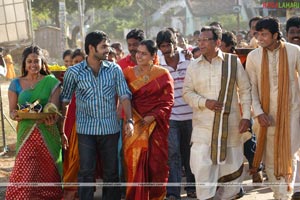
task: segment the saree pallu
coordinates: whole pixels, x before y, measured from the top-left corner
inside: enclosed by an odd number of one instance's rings
[[[147,79],[144,77],[135,77],[134,68],[127,68],[124,72],[125,77],[133,95],[132,99],[134,126],[134,135],[130,137],[123,135],[123,143],[125,175],[127,183],[132,184],[140,184],[155,183],[164,184],[163,186],[155,187],[151,187],[131,185],[127,185],[126,198],[128,200],[145,200],[164,199],[166,192],[166,185],[168,181],[168,167],[167,163],[168,159],[168,142],[167,142],[169,127],[169,119],[171,111],[171,108],[174,102],[174,97],[173,80],[168,71],[160,67],[156,66],[152,68],[151,73]],[[141,120],[146,116],[155,116],[155,121],[148,125],[141,125]]]
[[[11,174],[10,179],[11,185],[7,187],[6,196],[6,200],[23,199],[61,199],[62,195],[62,186],[44,186],[48,183],[52,184],[61,182],[62,169],[61,144],[61,137],[57,125],[46,126],[44,123],[40,123],[34,120],[25,120],[25,119],[18,122],[17,133],[16,156],[15,165]],[[43,107],[48,102],[52,94],[59,85],[59,80],[50,75],[44,77],[41,81],[37,83],[33,89],[24,90],[18,95],[18,104],[24,104],[27,102],[33,102],[38,99]],[[29,186],[34,183],[38,186]],[[13,184],[18,184],[17,186]]]
[[[68,149],[64,151],[63,173],[63,182],[66,183],[77,183],[77,177],[79,169],[79,161],[78,142],[78,138],[76,130],[76,99],[74,94],[71,101],[71,102],[68,107],[68,109],[65,122],[64,131],[68,139],[69,143],[69,147]],[[65,186],[64,189],[64,199],[68,200],[70,199],[74,199],[77,191],[77,186]]]

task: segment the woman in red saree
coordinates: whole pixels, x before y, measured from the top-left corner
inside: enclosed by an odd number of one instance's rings
[[[54,76],[50,75],[47,65],[43,57],[42,49],[37,46],[30,46],[25,49],[23,53],[22,72],[22,76],[13,80],[10,84],[8,94],[10,115],[11,119],[18,121],[17,131],[16,158],[14,167],[10,177],[10,182],[12,185],[7,187],[6,196],[6,200],[25,199],[62,199],[62,186],[50,185],[56,183],[61,183],[62,169],[62,151],[61,138],[67,147],[67,141],[65,135],[60,135],[57,125],[58,116],[54,114],[44,119],[37,120],[29,119],[21,119],[17,114],[18,105],[24,106],[28,103],[32,104],[38,100],[40,105],[45,106],[49,101],[59,107],[60,83]],[[34,184],[38,184],[37,187],[26,184]],[[49,187],[44,184],[50,184]]]
[[[140,43],[136,56],[137,60],[137,66],[125,69],[124,74],[127,82],[132,93],[132,99],[134,126],[134,135],[123,135],[123,145],[125,168],[125,174],[127,183],[126,200],[160,200],[164,199],[166,192],[166,184],[168,180],[168,144],[167,140],[168,136],[170,112],[174,101],[173,92],[173,80],[167,70],[153,63],[156,57],[157,48],[155,44],[152,40],[145,40]],[[152,183],[164,184],[162,186],[152,187],[134,185],[139,183],[143,184]]]

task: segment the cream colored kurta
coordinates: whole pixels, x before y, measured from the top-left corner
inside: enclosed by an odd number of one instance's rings
[[[222,68],[223,54],[219,49],[217,57],[213,58],[211,64],[202,56],[191,62],[191,63],[187,70],[183,90],[183,98],[193,109],[193,131],[191,141],[197,143],[211,145],[212,131],[215,113],[204,106],[207,99],[218,100],[219,93],[221,88]],[[243,112],[242,119],[250,119],[250,113],[251,99],[250,88],[251,88],[248,76],[239,59],[237,69],[236,80],[228,123],[228,135],[227,146],[230,147],[236,146],[241,144],[241,138],[242,134],[239,133],[239,123],[241,119],[240,109],[238,99],[237,87],[239,90],[239,96]]]
[[[222,77],[222,61],[224,60],[222,52],[219,49],[217,57],[213,58],[211,64],[201,55],[197,60],[193,61],[187,69],[183,90],[183,98],[193,109],[193,129],[191,141],[193,144],[191,148],[191,157],[190,162],[192,171],[195,176],[196,183],[205,184],[217,183],[219,178],[237,172],[243,162],[243,149],[242,134],[239,133],[239,123],[241,119],[241,115],[238,100],[237,88],[239,88],[240,101],[243,109],[243,119],[250,119],[250,109],[251,103],[250,84],[248,76],[239,60],[237,64],[236,82],[234,88],[231,108],[228,123],[228,133],[226,159],[214,166],[210,157],[212,132],[215,113],[204,106],[207,99],[218,100],[221,87],[221,79],[227,77]],[[240,189],[238,185],[243,179],[243,175],[229,181],[237,185],[233,187],[221,187],[217,190],[216,185],[208,187],[196,186],[197,198],[201,200],[211,198],[216,196],[220,199],[233,199]],[[219,145],[218,151],[221,150]]]
[[[299,140],[300,132],[300,93],[298,81],[297,72],[300,72],[300,48],[297,46],[289,43],[285,43],[288,59],[290,91],[285,91],[289,93],[290,107],[289,111],[290,117],[291,143],[291,147],[293,166],[293,172],[295,172],[296,162],[296,153],[300,144]],[[279,48],[272,51],[268,51],[269,66],[270,94],[270,106],[269,117],[271,121],[271,126],[268,127],[267,133],[266,144],[264,154],[264,162],[269,181],[273,183],[285,183],[284,179],[277,180],[274,174],[274,140],[277,108],[278,84],[278,70]],[[252,105],[255,119],[254,128],[254,132],[258,135],[260,126],[256,117],[264,113],[261,105],[260,98],[262,94],[260,85],[261,83],[261,66],[263,49],[261,47],[250,52],[247,58],[246,67],[247,72],[248,72],[252,87],[252,99],[253,103]],[[286,186],[274,186],[271,187],[274,193],[274,198],[279,199],[289,199],[292,192],[288,192]],[[293,183],[295,177],[295,173],[293,173],[292,182]]]
[[[297,72],[300,72],[300,47],[289,43],[285,43],[286,48],[287,52],[289,69],[290,85],[290,111],[291,139],[291,146],[292,153],[295,153],[298,149],[300,145],[299,138],[300,134],[299,130],[300,110],[300,93],[298,81]],[[260,47],[250,52],[247,58],[246,67],[246,71],[248,72],[252,87],[252,95],[254,118],[263,113],[263,112],[260,100],[261,92],[260,84],[261,82],[261,73],[262,51],[263,49]],[[272,123],[268,130],[267,135],[275,135],[275,129],[277,106],[278,84],[278,69],[279,49],[277,49],[273,51],[268,51],[269,66],[270,94],[270,110],[269,115]],[[258,123],[255,123],[256,133],[258,133]]]

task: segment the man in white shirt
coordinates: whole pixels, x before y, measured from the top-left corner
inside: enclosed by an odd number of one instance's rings
[[[191,184],[195,182],[194,176],[191,171],[189,163],[190,161],[190,141],[192,129],[192,110],[182,98],[182,90],[184,79],[190,60],[186,60],[184,53],[175,50],[176,40],[175,34],[168,29],[158,32],[156,42],[162,54],[160,57],[160,65],[168,69],[174,80],[174,103],[170,118],[170,128],[168,137],[169,165],[169,183],[174,183],[181,184],[181,173],[182,165],[184,166],[186,174],[187,182]],[[167,187],[167,196],[169,200],[180,199],[180,186]],[[195,187],[186,187],[188,198],[196,198]]]
[[[250,108],[251,102],[250,83],[247,75],[239,59],[234,55],[224,53],[219,49],[221,42],[222,32],[220,28],[213,26],[210,26],[201,28],[201,33],[198,40],[200,50],[202,55],[197,59],[191,62],[187,70],[183,90],[183,99],[193,108],[193,129],[191,141],[192,142],[190,163],[192,171],[195,175],[196,183],[206,183],[210,185],[196,186],[197,199],[213,199],[215,195],[220,199],[231,199],[235,198],[240,189],[239,185],[228,187],[217,187],[217,183],[224,183],[228,182],[237,184],[242,182],[243,178],[243,148],[242,133],[246,132],[250,127]],[[238,93],[240,99],[243,115],[241,117],[238,97]]]

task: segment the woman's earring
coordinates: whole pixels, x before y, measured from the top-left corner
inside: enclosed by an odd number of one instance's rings
[[[149,63],[150,67],[153,67],[153,60],[150,60]]]

